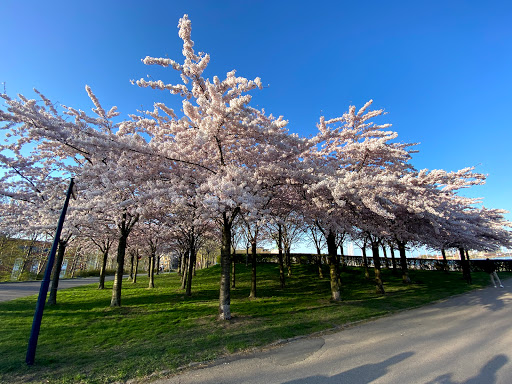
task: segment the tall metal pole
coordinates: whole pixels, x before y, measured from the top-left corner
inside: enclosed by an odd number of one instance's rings
[[[59,220],[53,243],[48,259],[46,270],[41,285],[33,321],[26,357],[26,365],[34,365],[36,348],[45,304],[48,290],[50,282],[50,278],[60,237],[70,197],[73,191],[74,179],[71,178],[69,186]]]

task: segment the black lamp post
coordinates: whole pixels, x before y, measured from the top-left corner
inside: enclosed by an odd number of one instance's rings
[[[27,365],[34,365],[36,348],[46,299],[50,281],[50,276],[52,271],[56,253],[63,225],[71,194],[75,195],[73,190],[74,184],[74,179],[71,178],[63,208],[59,219],[57,228],[52,247],[48,259],[46,270],[41,285],[33,321],[28,347],[26,357],[26,361]]]

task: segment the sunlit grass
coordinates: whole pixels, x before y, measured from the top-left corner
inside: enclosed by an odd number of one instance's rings
[[[403,286],[400,277],[384,270],[386,296],[376,295],[373,282],[365,280],[362,270],[353,268],[344,269],[342,276],[342,303],[331,302],[328,279],[319,280],[313,266],[294,266],[292,276],[287,279],[286,288],[280,289],[278,269],[274,264],[258,265],[258,298],[249,300],[250,282],[250,269],[242,265],[237,265],[236,289],[231,291],[233,320],[217,321],[219,268],[215,267],[197,272],[193,282],[193,296],[188,298],[180,288],[179,277],[174,274],[156,276],[155,289],[147,289],[148,279],[140,276],[136,285],[124,280],[121,308],[109,308],[112,282],[106,284],[106,290],[96,290],[96,284],[58,292],[58,305],[46,308],[37,349],[35,366],[27,367],[24,361],[36,300],[36,296],[0,303],[0,383],[28,382],[75,383],[109,383],[147,375],[157,372],[172,372],[195,361],[206,361],[230,353],[266,345],[275,341],[335,328],[353,322],[420,305],[489,284],[488,274],[473,273],[473,286],[466,286],[459,273],[412,271],[413,285]]]

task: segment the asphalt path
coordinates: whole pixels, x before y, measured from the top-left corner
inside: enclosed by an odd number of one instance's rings
[[[41,281],[26,281],[22,282],[14,282],[0,283],[0,302],[28,296],[38,294],[41,286]],[[60,279],[59,281],[58,290],[84,285],[99,283],[99,276],[90,277],[69,279]],[[113,280],[114,276],[106,276],[106,281]]]
[[[300,339],[285,343],[279,347],[244,355],[239,355],[214,362],[203,368],[187,369],[183,373],[164,379],[155,380],[151,384],[189,384],[193,383],[212,384],[230,383],[301,384],[376,383],[383,384],[410,383],[447,384],[512,384],[512,279],[504,282],[505,288],[486,288],[451,298],[447,300],[348,327],[343,330],[320,336]]]

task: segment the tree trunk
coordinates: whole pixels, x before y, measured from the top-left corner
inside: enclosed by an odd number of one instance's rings
[[[376,288],[376,293],[380,294],[384,294],[385,292],[383,285],[383,282],[381,276],[381,267],[379,255],[379,246],[378,242],[374,241],[371,241],[372,251],[372,255],[374,263],[375,280]]]
[[[463,277],[466,281],[468,284],[472,284],[472,280],[470,270],[469,263],[465,256],[464,248],[460,247],[459,249],[461,262]]]
[[[120,307],[121,303],[122,283],[124,271],[124,264],[127,245],[127,239],[133,227],[139,221],[139,215],[130,216],[125,212],[122,216],[122,221],[118,224],[119,232],[119,237],[117,255],[117,266],[113,285],[111,302],[110,307]]]
[[[184,255],[183,257],[182,270],[181,285],[181,289],[186,289],[186,284],[187,278],[189,271],[188,272],[188,267],[190,263],[190,249],[188,249],[187,254],[189,255]]]
[[[319,279],[323,279],[324,278],[323,273],[322,264],[322,260],[321,249],[317,246],[316,245],[317,254],[315,260],[316,263],[318,268]]]
[[[132,280],[133,282],[133,270],[135,267],[135,251],[132,250],[130,253],[130,276],[128,276],[128,280]]]
[[[67,244],[67,241],[59,240],[59,244],[57,256],[55,263],[51,284],[50,293],[47,303],[49,306],[57,304],[56,300],[57,296],[57,292],[60,275],[61,270]]]
[[[448,267],[448,265],[445,250],[444,248],[441,248],[441,252],[443,259],[443,269],[447,274],[449,270]]]
[[[288,275],[286,276],[290,277],[292,276],[291,259],[291,252],[290,247],[285,247],[285,258],[287,267]]]
[[[233,249],[232,257],[231,257],[232,275],[231,288],[236,288],[236,251],[237,250]]]
[[[132,283],[135,284],[137,281],[137,276],[139,260],[139,255],[137,250],[136,252],[135,267],[133,277]]]
[[[178,266],[177,275],[180,276],[182,275],[182,267],[183,257],[183,252],[180,251],[178,255]]]
[[[130,270],[128,280],[133,280],[134,261],[135,256],[134,250],[130,251]]]
[[[386,269],[389,269],[389,261],[387,256],[387,252],[384,244],[382,244],[383,256],[385,261],[385,265]]]
[[[336,272],[339,280],[340,278],[341,280],[341,256],[338,254],[336,254]],[[337,247],[336,250],[337,252]]]
[[[191,290],[192,280],[194,273],[194,269],[196,262],[196,258],[197,256],[194,244],[190,244],[190,251],[189,249],[190,255],[189,266],[187,275],[186,290],[186,296],[190,296],[192,295]]]
[[[149,281],[148,288],[151,289],[155,287],[154,282],[155,263],[156,259],[155,251],[152,249],[151,248],[151,253],[149,265]]]
[[[394,276],[397,272],[397,265],[394,252],[394,248],[392,244],[390,242],[389,245],[392,262],[392,272]]]
[[[402,279],[404,284],[410,284],[411,282],[408,272],[406,254],[405,245],[406,243],[402,241],[397,241],[400,257],[400,261],[402,272]]]
[[[158,257],[156,259],[156,274],[159,275],[160,269],[160,260],[161,256],[159,254]]]
[[[119,239],[117,253],[117,266],[113,286],[111,302],[110,307],[121,307],[122,280],[124,272],[124,267],[125,255],[127,244],[127,238],[129,234],[129,231],[122,230]]]
[[[330,272],[331,299],[335,301],[341,301],[340,284],[340,279],[339,279],[337,263],[338,262],[337,251],[336,238],[335,234],[330,230],[326,238],[327,242],[328,252],[328,260]]]
[[[283,256],[282,235],[282,227],[280,223],[278,226],[278,256],[279,266],[280,280],[280,284],[281,288],[285,288],[285,278],[283,260]]]
[[[256,241],[252,241],[251,244],[251,255],[252,253],[251,261],[252,265],[251,278],[251,289],[249,298],[253,298],[252,299],[256,298],[256,279],[257,255],[256,251],[257,249],[256,245]]]
[[[102,255],[102,262],[100,270],[100,278],[99,282],[98,289],[104,289],[106,270],[106,268],[107,260],[109,252],[109,248],[107,248],[103,250]]]
[[[361,246],[363,260],[363,264],[365,273],[365,279],[369,281],[370,277],[368,263],[366,251],[366,247],[364,244],[362,248]]]
[[[346,261],[343,248],[343,244],[342,242],[339,246],[340,249],[339,264],[344,271],[346,266]]]
[[[228,216],[226,212],[223,213],[222,233],[221,254],[221,273],[219,299],[219,319],[223,320],[227,320],[231,319],[230,302],[230,288],[231,246],[231,235],[232,223],[239,211],[238,207],[232,214],[231,219],[228,219]]]

